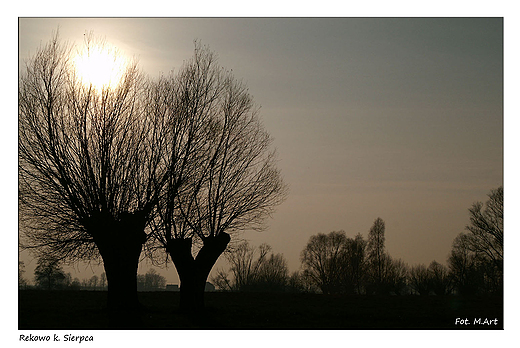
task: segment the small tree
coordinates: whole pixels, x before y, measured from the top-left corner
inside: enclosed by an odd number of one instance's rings
[[[448,263],[453,284],[460,295],[474,295],[481,289],[484,281],[483,276],[479,269],[480,260],[477,254],[470,250],[470,244],[471,242],[468,235],[462,233],[457,236],[453,242],[451,253],[448,259]]]
[[[35,280],[36,286],[42,289],[49,290],[53,290],[57,289],[62,288],[63,283],[66,278],[66,276],[62,268],[59,264],[59,261],[47,258],[39,258],[34,272],[35,276]]]
[[[27,288],[27,281],[24,277],[25,269],[25,264],[23,261],[19,261],[18,263],[19,267],[18,274],[18,287],[19,289],[23,289]]]
[[[150,290],[157,290],[164,289],[166,286],[166,279],[161,275],[154,269],[151,269],[147,271],[147,272],[144,276],[145,289]]]
[[[271,249],[267,244],[262,244],[259,248],[251,246],[246,241],[241,243],[231,251],[227,252],[226,258],[230,265],[231,279],[225,271],[219,270],[216,275],[212,280],[220,290],[247,291],[280,292],[285,290],[288,280],[288,272],[287,263],[282,254],[268,254]]]
[[[297,271],[295,271],[289,276],[287,284],[287,291],[290,292],[299,292],[297,293],[306,292],[312,292],[312,290],[308,285],[303,276],[301,272]]]
[[[434,260],[430,264],[428,268],[431,289],[435,292],[436,295],[441,296],[448,295],[451,291],[451,282],[449,274],[449,271],[447,267],[439,263]]]
[[[66,273],[65,276],[65,278],[62,283],[62,287],[68,290],[70,290],[70,289],[72,282],[72,275],[70,273]]]
[[[428,295],[431,287],[430,272],[429,274],[428,270],[425,265],[421,264],[414,266],[412,266],[409,272],[409,283],[414,291],[422,296]]]
[[[345,262],[344,278],[345,288],[346,292],[361,294],[364,282],[366,267],[366,243],[361,234],[357,234],[354,239],[347,238],[346,253],[344,262]]]
[[[221,269],[217,269],[216,272],[215,276],[211,277],[211,281],[219,291],[230,291],[234,290],[234,285],[230,279],[229,280],[228,274],[225,270]]]
[[[138,291],[142,291],[146,290],[145,288],[146,284],[145,279],[145,275],[141,274],[138,274],[137,277],[137,289]]]
[[[97,275],[93,275],[89,280],[88,283],[89,288],[92,290],[97,290],[98,285],[98,281],[99,279]]]
[[[334,231],[327,234],[319,234],[310,237],[309,241],[301,254],[301,259],[304,277],[309,281],[311,286],[316,286],[325,294],[331,294],[343,292],[345,266],[345,262],[347,251],[347,238],[344,231]]]
[[[408,270],[408,266],[400,259],[394,259],[388,256],[387,271],[385,277],[384,283],[386,283],[389,291],[397,295],[404,295],[407,287]]]
[[[161,290],[165,289],[166,285],[166,278],[159,274],[156,270],[152,268],[152,269],[148,270],[145,274],[138,274],[137,278],[138,280],[138,291],[154,291]]]
[[[76,277],[70,282],[69,289],[72,290],[80,290],[81,288],[81,284],[80,280]]]
[[[368,283],[369,292],[385,292],[383,283],[384,279],[385,267],[389,261],[385,249],[385,223],[379,216],[374,222],[369,232],[367,246],[367,260],[369,284]]]
[[[282,254],[271,254],[260,267],[254,283],[254,288],[265,292],[281,292],[285,291],[289,279],[288,272],[287,262]]]
[[[268,254],[271,250],[270,246],[264,243],[257,247],[250,246],[248,242],[244,241],[238,245],[235,249],[226,254],[226,258],[231,266],[232,277],[233,276],[231,289],[239,291],[247,291],[252,290],[254,284],[258,276],[260,268],[266,260]]]
[[[100,281],[100,286],[102,290],[104,290],[106,286],[107,281],[106,274],[104,271],[102,274],[101,272]]]

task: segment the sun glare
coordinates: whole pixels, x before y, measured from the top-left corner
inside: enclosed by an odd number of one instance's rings
[[[126,64],[126,60],[123,55],[119,53],[114,49],[107,48],[105,44],[104,46],[97,46],[86,48],[81,52],[78,53],[74,60],[75,69],[83,84],[91,86],[99,91],[105,88],[112,87],[116,87],[121,79]]]

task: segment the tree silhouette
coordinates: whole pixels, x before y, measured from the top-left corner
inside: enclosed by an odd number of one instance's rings
[[[271,250],[270,246],[264,243],[258,247],[250,246],[248,242],[244,241],[226,254],[226,259],[231,266],[230,270],[232,274],[232,279],[228,279],[227,273],[220,271],[215,279],[220,288],[225,290],[248,291],[253,289],[255,283],[258,279],[260,269],[265,262],[268,254]]]
[[[48,290],[52,290],[56,289],[61,288],[66,278],[66,276],[62,268],[59,264],[58,260],[42,257],[38,259],[37,266],[34,271],[35,277],[35,282],[37,287]]]
[[[481,202],[477,202],[469,209],[470,215],[470,224],[465,227],[471,233],[470,246],[472,251],[483,254],[499,267],[503,262],[503,187],[497,189],[491,190],[488,201],[484,204]]]
[[[98,286],[99,278],[97,275],[93,275],[89,280],[88,283],[88,287],[93,290],[97,290]]]
[[[448,295],[451,291],[451,282],[448,268],[434,260],[430,264],[428,268],[431,289],[435,292],[436,295],[441,296]]]
[[[387,260],[388,256],[385,251],[385,222],[379,216],[374,222],[369,232],[367,246],[367,256],[368,268],[373,290],[378,291],[382,291],[385,271],[385,267],[389,260]]]
[[[74,67],[74,46],[60,43],[57,34],[27,62],[19,84],[19,180],[20,226],[24,247],[46,257],[69,262],[102,258],[108,284],[108,302],[113,325],[134,326],[138,324],[137,269],[143,245],[149,256],[156,257],[156,250],[167,251],[173,261],[181,279],[181,307],[202,307],[204,286],[211,268],[230,241],[230,233],[246,229],[262,229],[263,221],[285,197],[286,188],[275,165],[276,155],[270,148],[272,140],[262,125],[252,98],[243,84],[216,64],[216,55],[197,43],[194,56],[178,72],[153,81],[144,79],[135,61],[126,65],[119,83],[99,88],[83,82]],[[197,256],[191,256],[194,245],[201,246]],[[87,50],[94,41],[87,35]]]
[[[480,202],[475,202],[469,210],[470,216],[470,224],[465,227],[468,232],[459,234],[454,241],[448,262],[452,279],[458,292],[464,295],[470,295],[481,292],[500,294],[503,290],[503,187],[491,190],[488,201],[484,204]]]
[[[477,293],[482,284],[482,275],[479,270],[479,256],[470,250],[470,242],[467,234],[461,233],[453,241],[452,249],[448,259],[448,263],[452,280],[459,294],[464,295],[473,295]]]
[[[243,291],[268,292],[281,292],[285,290],[289,279],[287,263],[282,254],[267,254],[272,250],[269,245],[263,244],[258,247],[250,246],[248,242],[244,241],[232,250],[226,253],[226,258],[230,265],[231,279],[229,279],[228,273],[222,270],[218,271],[216,276],[211,279],[220,290]]]
[[[409,272],[409,283],[413,290],[423,296],[428,295],[430,290],[431,284],[430,274],[429,274],[428,270],[424,264],[420,264],[415,266],[412,266]]]
[[[158,115],[144,112],[146,83],[134,61],[127,65],[118,84],[97,91],[92,85],[83,84],[74,67],[75,46],[61,43],[57,33],[26,62],[26,69],[21,75],[19,85],[19,182],[20,224],[24,247],[31,249],[40,255],[70,262],[102,258],[108,283],[108,303],[116,325],[126,322],[132,326],[137,308],[136,272],[142,247],[148,238],[145,229],[159,196],[162,181],[168,168],[160,163],[164,155],[163,148],[164,139],[158,126],[162,120],[152,119]],[[93,41],[87,38],[86,46],[93,45]]]
[[[383,282],[385,286],[387,292],[393,293],[397,295],[402,295],[406,293],[406,288],[409,269],[406,263],[400,259],[395,259],[391,257],[387,254],[386,261],[387,259],[386,267],[386,271]]]
[[[358,233],[354,239],[347,238],[345,267],[344,275],[345,279],[346,292],[361,294],[365,279],[366,265],[366,243],[361,234]]]
[[[271,292],[283,292],[288,284],[288,280],[289,276],[288,271],[287,262],[282,254],[271,254],[260,267],[257,279],[254,286],[258,291]]]
[[[102,290],[104,290],[106,286],[107,279],[106,278],[106,274],[107,273],[103,272],[100,277],[100,286]]]
[[[167,155],[171,168],[153,221],[154,234],[159,245],[167,250],[180,277],[181,308],[188,309],[204,307],[203,299],[205,283],[213,265],[226,248],[231,238],[230,233],[247,229],[260,229],[264,227],[262,223],[285,198],[286,188],[275,165],[275,154],[270,148],[272,140],[261,124],[255,104],[244,84],[236,80],[231,73],[218,66],[215,54],[196,41],[194,56],[186,62],[179,72],[160,79],[149,97],[151,112],[167,115],[168,129]],[[198,247],[195,257],[192,252],[194,246]]]
[[[503,188],[501,187],[490,191],[488,202],[484,204],[480,202],[474,203],[469,210],[470,214],[470,224],[465,227],[468,232],[469,249],[476,254],[480,261],[480,267],[486,278],[486,281],[493,292],[501,292],[503,281]]]
[[[289,292],[299,292],[297,293],[306,292],[315,292],[313,288],[309,286],[309,282],[306,281],[302,272],[298,271],[294,271],[289,277],[287,281],[287,286],[286,290]]]
[[[165,289],[166,285],[166,278],[157,273],[156,269],[151,269],[143,275],[142,274],[138,275],[138,290],[147,291],[152,291],[161,290]]]
[[[25,289],[27,286],[27,281],[24,277],[25,269],[25,263],[22,261],[18,261],[18,267],[19,265],[18,272],[18,285],[19,289]]]
[[[311,284],[319,288],[325,294],[332,294],[342,292],[344,279],[346,250],[347,246],[347,238],[344,231],[334,231],[327,234],[319,234],[310,237],[309,241],[301,254],[302,267],[304,272],[304,277],[309,280]]]

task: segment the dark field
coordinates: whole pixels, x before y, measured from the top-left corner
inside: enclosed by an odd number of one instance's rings
[[[317,294],[263,293],[206,293],[206,311],[203,319],[195,319],[177,309],[179,292],[140,292],[139,296],[142,307],[142,329],[503,329],[503,298],[489,297],[464,298],[453,296],[443,297],[397,296],[379,297],[365,296],[326,296]],[[96,291],[43,291],[25,290],[19,292],[19,329],[107,329],[106,292]],[[469,325],[454,325],[457,318],[468,319]],[[475,319],[480,319],[481,324],[475,323]]]

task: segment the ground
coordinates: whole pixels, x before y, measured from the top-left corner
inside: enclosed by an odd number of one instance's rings
[[[503,299],[499,297],[483,297],[463,298],[455,296],[438,297],[434,296],[389,296],[383,297],[361,296],[328,296],[317,294],[222,293],[218,292],[206,293],[206,310],[203,316],[194,317],[178,310],[179,292],[140,292],[139,297],[142,307],[142,329],[359,329],[503,329]],[[98,291],[46,291],[24,290],[19,292],[19,330],[40,329],[104,329],[108,327],[106,304],[106,292]]]

